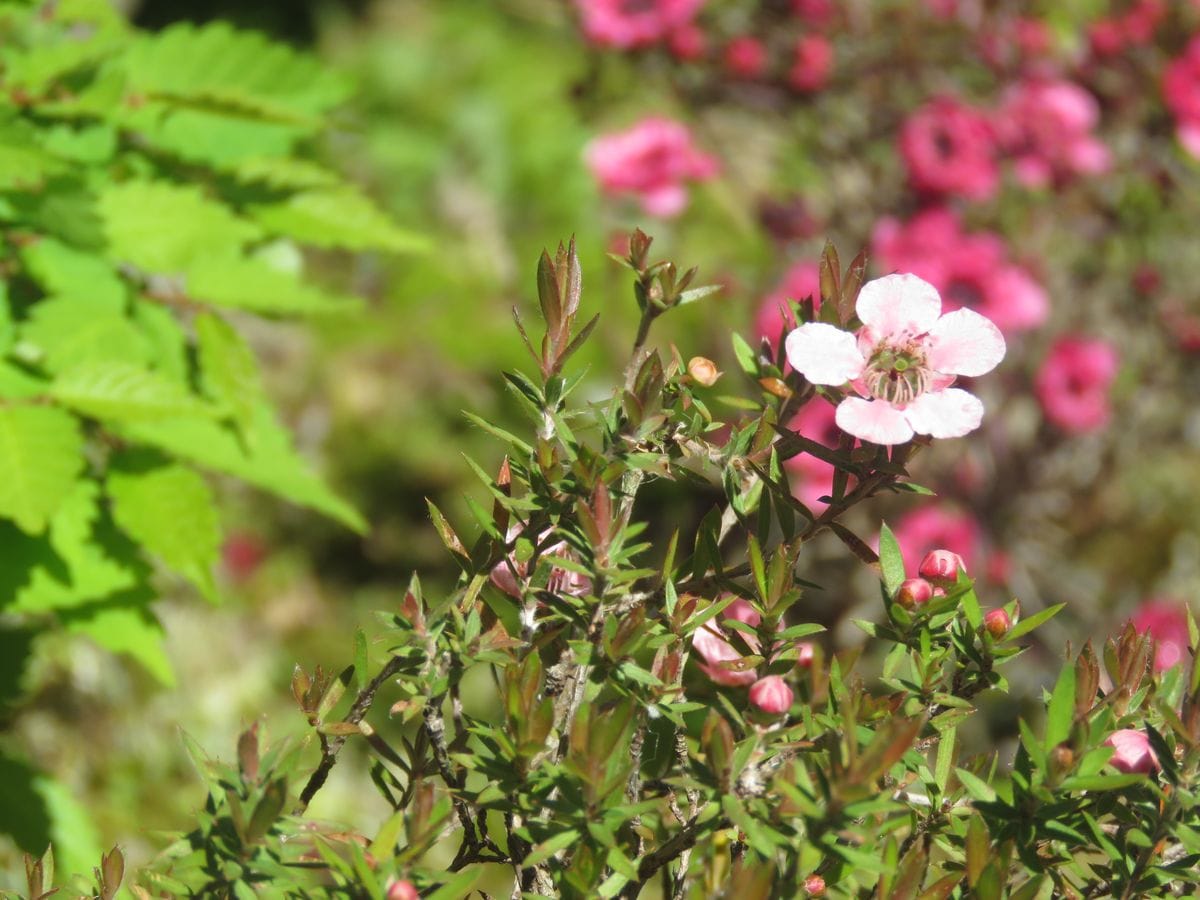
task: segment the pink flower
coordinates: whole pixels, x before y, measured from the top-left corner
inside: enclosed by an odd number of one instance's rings
[[[1122,772],[1149,774],[1160,768],[1157,757],[1150,743],[1148,735],[1143,731],[1131,729],[1123,729],[1113,732],[1105,741],[1103,745],[1113,747],[1115,752],[1108,762]]]
[[[958,215],[946,208],[929,208],[904,223],[889,217],[878,221],[872,236],[872,253],[881,270],[910,272],[930,282],[942,294],[944,310],[951,311],[963,307],[973,309],[990,320],[1006,335],[1040,326],[1048,316],[1049,300],[1043,289],[1026,270],[1009,262],[1005,245],[1000,236],[990,232],[964,233]]]
[[[711,619],[693,633],[693,650],[705,660],[699,666],[714,683],[730,686],[748,685],[756,682],[757,676],[752,669],[737,671],[723,665],[741,660],[744,654],[733,646],[723,629]],[[736,620],[757,628],[761,621],[761,617],[746,600],[738,598],[722,611],[719,618]],[[758,652],[757,636],[739,632],[738,638],[753,652]]]
[[[1115,347],[1103,340],[1078,337],[1066,337],[1058,340],[1052,347],[1035,378],[1035,391],[1047,419],[1063,431],[1075,434],[1087,433],[1102,428],[1108,423],[1111,413],[1109,392],[1118,370],[1119,358]]]
[[[791,332],[784,343],[789,363],[812,384],[835,386],[850,383],[852,390],[838,406],[835,419],[841,429],[871,443],[890,445],[906,443],[917,433],[943,438],[963,436],[980,425],[984,405],[969,392],[951,386],[958,375],[974,377],[992,370],[1005,355],[1004,337],[988,319],[966,308],[942,315],[942,300],[933,286],[914,275],[889,275],[864,284],[855,307],[863,326],[856,335],[824,323],[808,323]]]
[[[794,50],[793,62],[788,72],[787,79],[789,86],[802,93],[809,93],[821,90],[827,82],[832,71],[834,60],[834,49],[828,39],[820,35],[803,35],[797,39]]]
[[[995,194],[999,181],[992,130],[986,115],[950,96],[943,96],[932,100],[912,114],[900,129],[899,147],[912,183],[917,190],[934,194],[953,194],[976,200],[987,200]]]
[[[1144,601],[1135,612],[1131,620],[1137,633],[1149,633],[1156,643],[1156,650],[1154,667],[1156,672],[1162,672],[1187,659],[1190,643],[1186,607],[1182,604],[1166,597]]]
[[[797,645],[797,653],[796,666],[799,668],[811,668],[815,657],[815,645],[811,642],[799,642]]]
[[[749,693],[750,702],[760,710],[771,715],[778,715],[786,713],[791,707],[794,699],[794,693],[781,676],[771,675],[758,680],[751,686]]]
[[[817,512],[823,511],[827,504],[819,499],[831,494],[835,467],[830,463],[805,452],[784,461],[784,465],[788,469],[793,493],[802,503]],[[836,408],[820,398],[813,398],[789,421],[788,428],[802,436],[835,450],[843,433],[836,423]]]
[[[836,8],[834,0],[792,0],[792,11],[807,24],[813,27],[821,28],[831,24],[836,13]]]
[[[1029,187],[1041,187],[1074,174],[1097,174],[1106,171],[1112,163],[1108,148],[1091,134],[1099,119],[1099,107],[1092,95],[1074,83],[1058,80],[1029,80],[1010,88],[996,116],[996,130],[1001,146],[1013,157],[1018,180]]]
[[[658,42],[673,32],[690,24],[705,0],[576,0],[576,5],[582,18],[582,28],[587,39],[598,46],[626,49],[644,47]]]
[[[940,505],[926,505],[914,509],[897,523],[895,532],[907,573],[917,571],[920,563],[931,549],[944,548],[956,554],[964,561],[967,571],[974,571],[973,567],[978,559],[981,540],[980,528],[976,520],[968,514]]]
[[[921,563],[918,570],[921,577],[933,583],[944,587],[955,585],[959,572],[966,570],[966,565],[960,555],[945,549],[935,549],[926,554]]]
[[[772,292],[765,297],[760,305],[756,320],[756,330],[760,337],[768,339],[774,348],[793,327],[796,323],[788,308],[787,300],[799,301],[811,295],[814,301],[814,309],[819,309],[820,303],[819,272],[818,264],[810,262],[800,262],[792,265]]]
[[[1012,624],[1011,619],[1008,614],[1004,609],[993,609],[985,615],[983,621],[984,627],[993,638],[998,640],[1006,635],[1010,629]]]
[[[604,135],[593,140],[586,150],[586,161],[605,192],[616,194],[627,193],[637,195],[646,214],[664,218],[672,217],[683,211],[689,201],[685,182],[708,180],[717,174],[718,164],[715,158],[701,152],[694,146],[690,132],[683,124],[664,118],[652,117],[644,119],[626,131]]]
[[[1088,36],[1093,55],[1100,57],[1113,56],[1121,52],[1125,45],[1125,34],[1121,22],[1110,18],[1096,20],[1088,28]]]
[[[765,45],[759,40],[751,36],[740,36],[728,42],[724,54],[724,64],[727,71],[736,78],[755,79],[761,77],[765,72],[767,64],[767,51]]]
[[[1200,158],[1200,34],[1189,42],[1183,54],[1167,66],[1163,78],[1163,91],[1165,103],[1175,118],[1177,138],[1191,156]]]
[[[518,561],[513,555],[495,564],[490,573],[489,578],[492,584],[505,593],[519,600],[523,598],[523,590],[531,574],[528,562]],[[591,581],[587,576],[558,567],[551,567],[545,589],[555,594],[584,595],[591,591]],[[566,541],[560,541],[542,548],[538,556],[555,556],[569,558],[574,555]],[[509,526],[506,536],[506,543],[511,544],[521,535],[524,525],[518,522]],[[538,544],[543,545],[552,533],[552,529],[547,529],[538,536]]]
[[[911,609],[926,603],[935,596],[932,584],[923,578],[911,578],[905,580],[900,586],[896,595],[896,602],[907,609]]]
[[[707,49],[707,40],[704,31],[694,24],[688,24],[674,30],[668,35],[666,41],[669,52],[676,58],[683,61],[696,61],[703,57]]]
[[[404,880],[398,880],[391,883],[388,888],[386,895],[386,900],[420,900],[418,892],[411,882]]]

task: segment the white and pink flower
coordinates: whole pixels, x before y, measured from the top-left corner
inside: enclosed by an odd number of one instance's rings
[[[861,439],[881,445],[904,444],[919,433],[938,438],[960,437],[978,428],[983,416],[983,403],[966,390],[951,387],[958,376],[976,377],[992,370],[1003,358],[1006,348],[1002,334],[986,317],[966,308],[942,315],[942,301],[935,287],[912,274],[886,276],[863,285],[856,304],[857,317],[863,324],[856,334],[825,323],[808,323],[794,330],[785,339],[788,362],[812,384],[832,386],[848,385],[850,390],[838,406],[835,419],[841,429]]]

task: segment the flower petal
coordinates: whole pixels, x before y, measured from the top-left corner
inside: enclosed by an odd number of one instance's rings
[[[859,376],[867,363],[857,348],[855,335],[824,323],[808,323],[790,332],[785,339],[786,356],[790,364],[812,384],[829,385],[840,385]]]
[[[906,414],[883,400],[868,400],[857,397],[848,397],[839,404],[836,413],[836,422],[841,429],[863,440],[882,445],[893,445],[902,444],[912,439],[914,432],[906,418]]]
[[[926,344],[927,363],[935,372],[975,377],[992,370],[1004,357],[1006,350],[1005,341],[1000,331],[989,319],[970,309],[963,308],[942,316],[931,329]]]
[[[924,393],[904,408],[903,414],[914,431],[937,438],[960,437],[974,430],[980,425],[984,410],[983,403],[976,397],[963,389],[951,388],[946,390]]]
[[[930,330],[937,321],[941,310],[941,298],[934,286],[913,274],[892,274],[866,283],[862,288],[856,303],[857,316],[880,338],[920,335]]]

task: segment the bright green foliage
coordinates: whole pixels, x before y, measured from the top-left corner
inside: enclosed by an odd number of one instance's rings
[[[39,632],[57,627],[134,658],[161,683],[174,679],[155,612],[155,562],[185,577],[214,602],[221,594],[213,569],[223,537],[214,492],[195,465],[238,477],[363,530],[363,520],[309,469],[262,392],[254,350],[219,310],[236,309],[277,316],[355,309],[355,302],[323,287],[306,268],[302,245],[351,250],[405,251],[421,242],[396,225],[361,192],[315,160],[330,110],[349,95],[347,81],[292,49],[222,24],[143,34],[130,27],[107,0],[67,0],[51,4],[0,4],[0,516],[5,557],[0,576],[0,613],[25,636],[22,660],[35,651]],[[22,848],[40,854],[51,827],[20,829],[0,817],[0,832],[13,833]],[[25,663],[0,681],[0,710],[13,704]],[[52,818],[49,800],[22,804],[28,822]],[[0,798],[13,788],[15,765],[0,768]]]

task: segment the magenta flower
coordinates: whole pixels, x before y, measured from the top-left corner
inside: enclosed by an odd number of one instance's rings
[[[387,889],[386,900],[420,900],[418,892],[411,882],[404,880],[391,881]]]
[[[1190,639],[1188,630],[1186,606],[1176,601],[1164,597],[1145,601],[1138,607],[1130,621],[1138,633],[1149,633],[1156,643],[1156,650],[1154,667],[1156,672],[1162,672],[1186,660],[1189,649]]]
[[[813,297],[815,310],[820,308],[819,268],[816,263],[806,261],[793,264],[787,271],[776,288],[761,301],[756,319],[756,330],[759,336],[768,340],[774,349],[789,331],[795,328],[796,323],[788,307],[788,300],[801,300],[809,296]]]
[[[890,445],[906,443],[917,433],[943,438],[963,436],[979,426],[983,413],[983,403],[967,391],[951,387],[957,376],[979,376],[993,369],[1005,355],[1005,342],[999,330],[984,317],[966,308],[941,316],[942,300],[933,286],[914,275],[888,275],[863,285],[855,308],[863,326],[855,335],[825,323],[808,323],[790,333],[784,342],[789,363],[813,384],[835,386],[849,383],[852,390],[838,405],[835,420],[841,429],[871,443]]]
[[[962,558],[968,571],[973,571],[973,567],[978,559],[981,540],[980,526],[972,515],[945,506],[935,505],[926,505],[912,510],[897,523],[895,532],[907,573],[917,571],[921,562],[930,550],[941,548],[948,549]]]
[[[1200,34],[1189,42],[1183,54],[1168,65],[1163,76],[1163,91],[1165,103],[1176,119],[1176,133],[1180,142],[1190,155],[1200,159]]]
[[[960,571],[966,571],[966,564],[958,554],[946,549],[935,549],[926,554],[918,569],[920,577],[936,585],[947,587],[953,586],[956,582]]]
[[[750,687],[749,696],[751,704],[761,711],[771,715],[777,715],[784,714],[790,709],[794,699],[794,694],[791,688],[781,676],[771,675],[758,680]]]
[[[943,310],[950,311],[963,307],[972,309],[989,319],[1007,336],[1042,325],[1049,313],[1049,300],[1041,285],[1023,268],[1009,262],[1005,243],[999,235],[989,232],[964,233],[958,216],[948,208],[932,208],[921,212],[906,222],[887,217],[878,222],[872,235],[872,253],[881,270],[912,272],[937,287],[943,299]]]
[[[598,137],[586,148],[586,161],[604,191],[614,194],[636,194],[646,214],[667,219],[677,215],[686,207],[688,200],[686,182],[707,180],[715,176],[719,168],[716,158],[701,152],[694,146],[690,132],[682,123],[659,117],[649,117],[627,130]]]
[[[900,586],[896,595],[896,602],[907,609],[911,609],[923,605],[934,597],[934,586],[923,578],[907,578]]]
[[[1099,119],[1099,106],[1090,93],[1073,83],[1060,80],[1030,80],[1015,86],[1008,91],[995,119],[1000,144],[1014,160],[1017,179],[1028,187],[1043,187],[1075,174],[1097,174],[1107,171],[1111,164],[1111,155],[1107,147],[1091,133]]]
[[[639,48],[657,43],[678,29],[686,28],[690,24],[705,0],[576,0],[585,37],[596,45],[621,49]]]
[[[1149,737],[1144,731],[1132,729],[1122,729],[1114,732],[1105,740],[1104,745],[1113,747],[1115,752],[1108,762],[1120,771],[1127,773],[1151,774],[1159,768],[1157,757],[1150,743]]]
[[[994,639],[999,639],[1004,637],[1008,632],[1012,625],[1011,619],[1007,612],[1003,609],[998,608],[990,611],[985,615],[983,621],[984,627]]]
[[[793,61],[788,71],[787,80],[790,87],[799,92],[808,93],[819,91],[826,85],[834,65],[834,47],[827,38],[821,35],[810,34],[799,37],[795,43]]]
[[[913,113],[900,129],[899,147],[913,185],[919,191],[935,194],[953,194],[976,200],[986,200],[994,195],[999,183],[999,175],[995,157],[995,142],[991,126],[985,114],[950,96],[942,96],[931,101]]]
[[[1106,426],[1111,416],[1109,393],[1119,367],[1119,357],[1115,347],[1103,340],[1078,337],[1067,337],[1058,340],[1052,347],[1035,378],[1035,391],[1047,420],[1067,433],[1080,434],[1098,430]]]
[[[724,52],[724,64],[727,71],[734,77],[748,79],[758,79],[766,72],[768,61],[767,49],[763,42],[752,36],[744,35],[735,38],[726,45]]]
[[[757,680],[757,674],[751,669],[740,671],[729,668],[728,664],[738,661],[744,656],[730,641],[729,637],[715,620],[711,619],[693,633],[692,648],[705,661],[699,664],[701,669],[715,683],[728,686],[750,685]],[[737,620],[756,628],[761,622],[761,615],[746,601],[740,598],[735,600],[721,612],[720,618]],[[757,636],[739,632],[739,639],[744,641],[751,651],[758,653]]]

